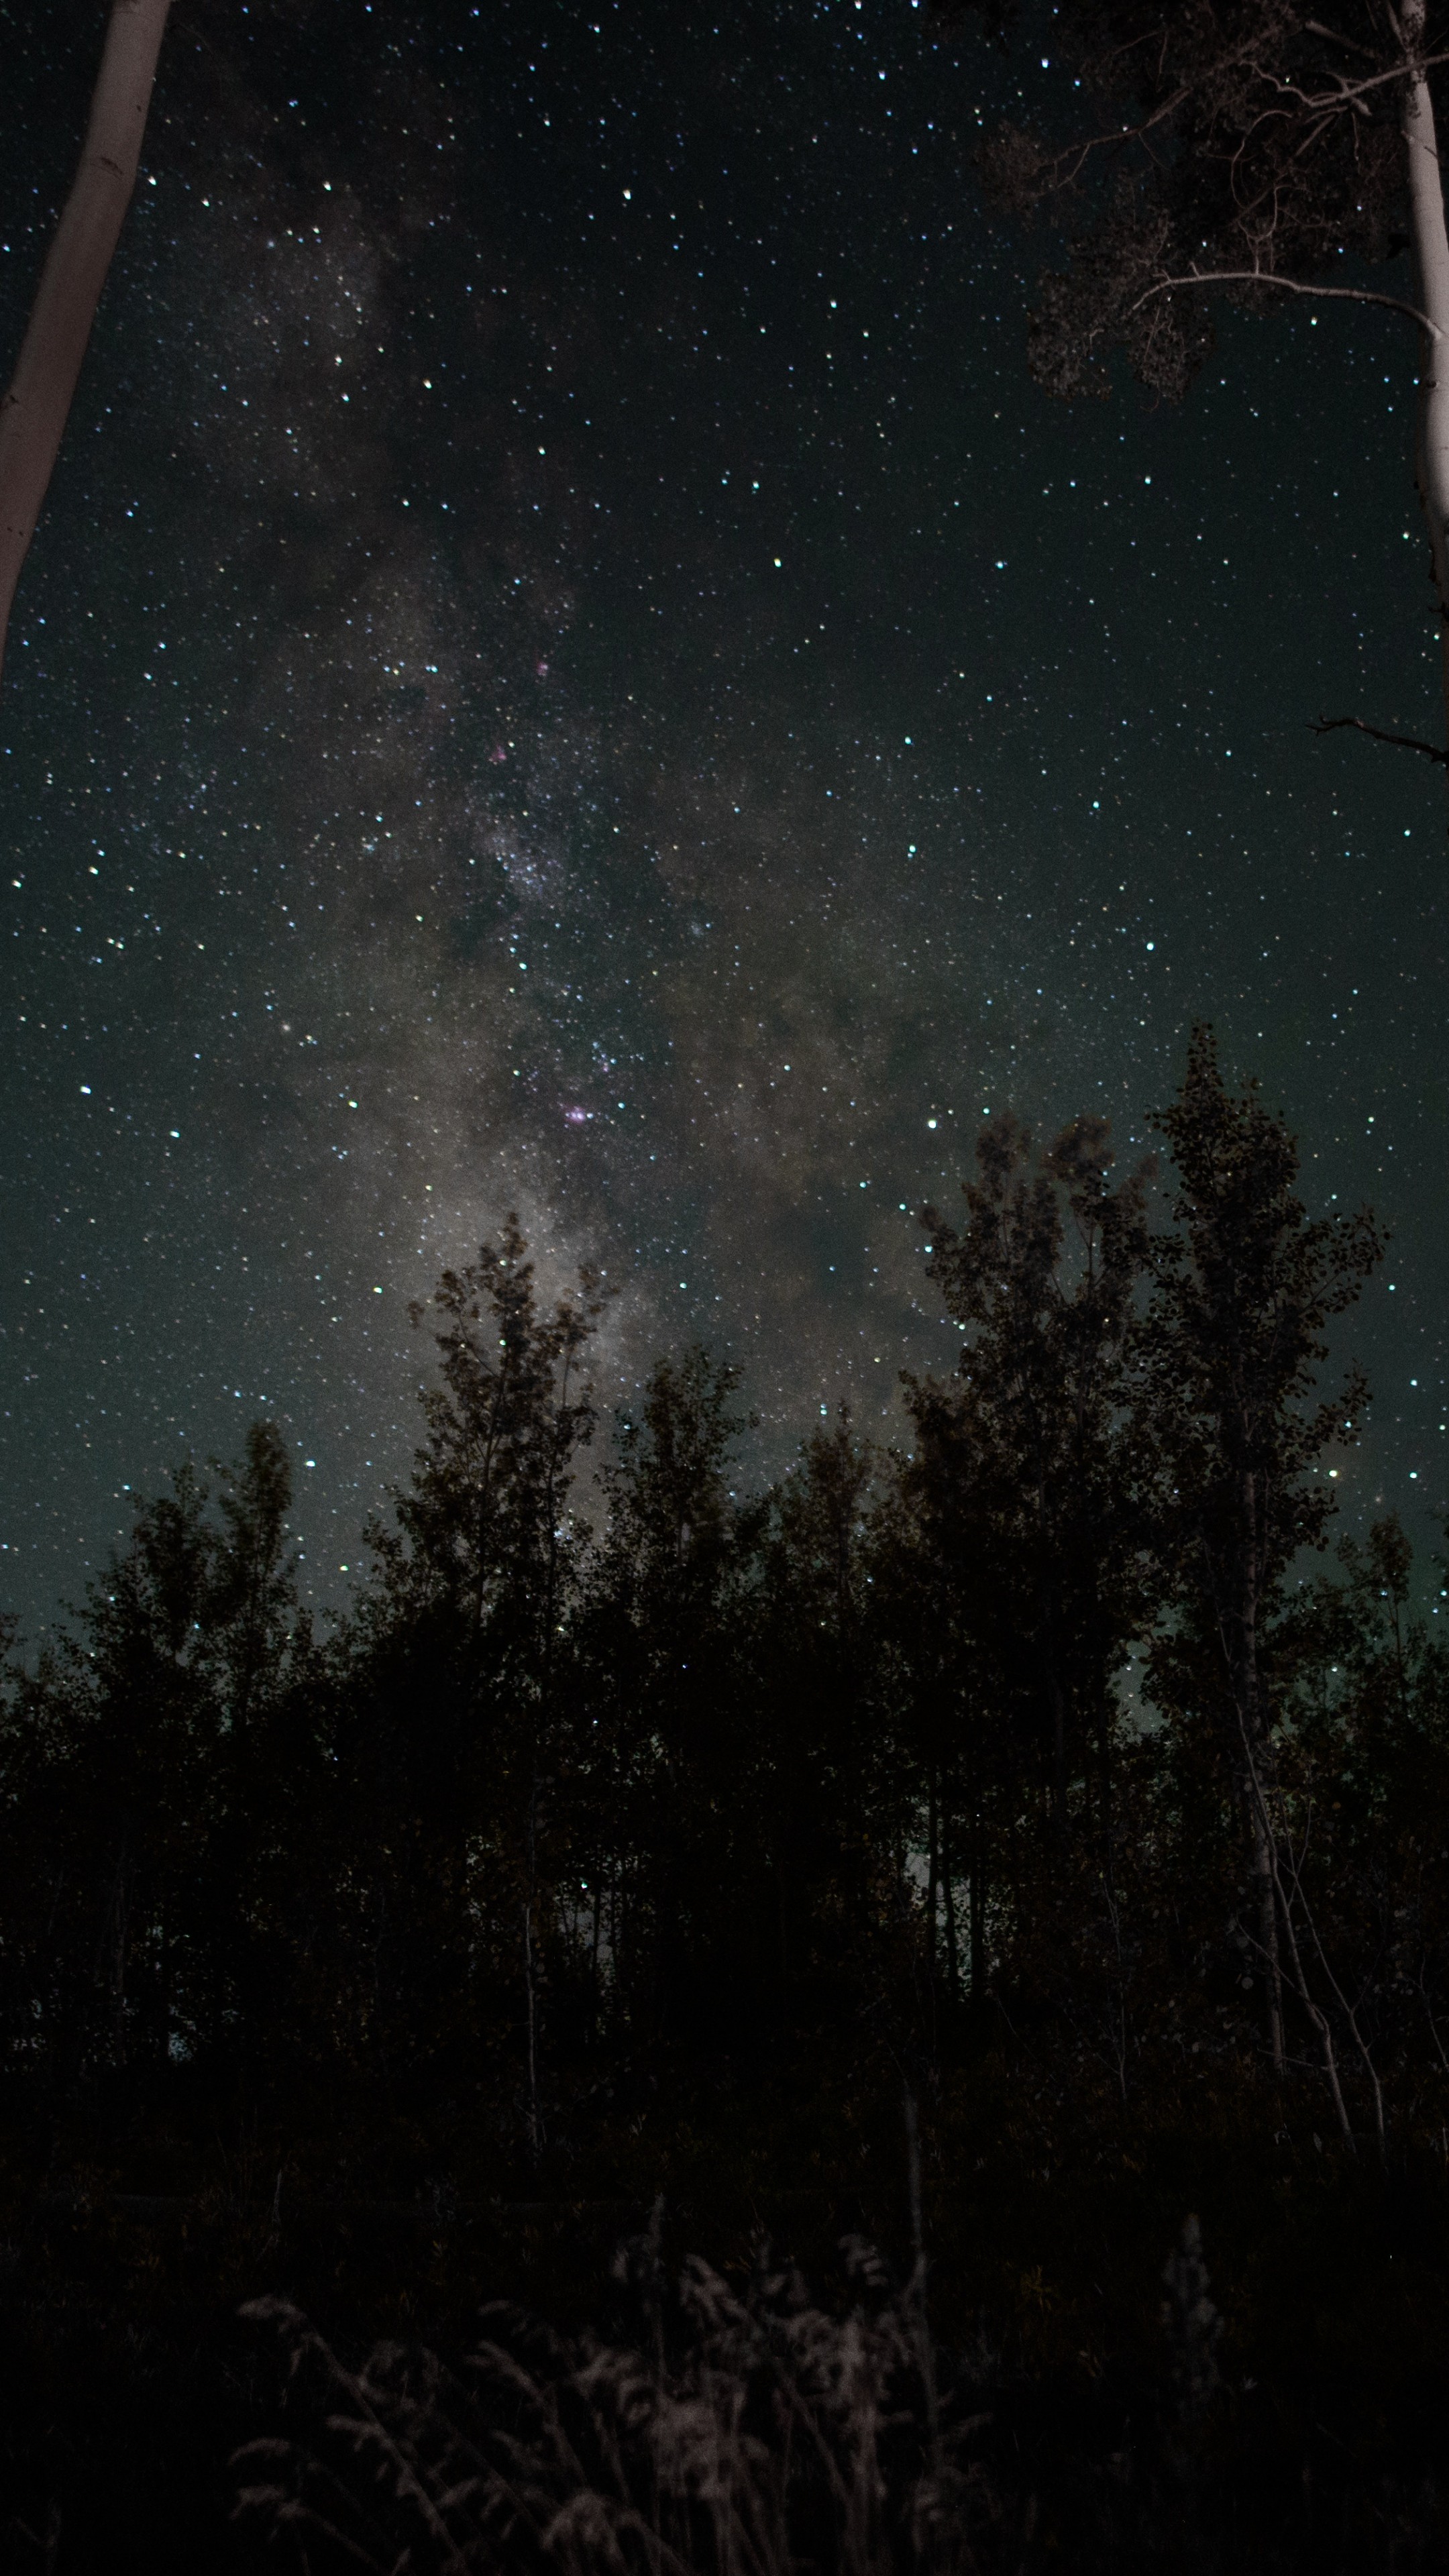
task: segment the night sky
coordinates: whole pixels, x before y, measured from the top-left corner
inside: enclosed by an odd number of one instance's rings
[[[1351,1514],[1392,1502],[1423,1545],[1448,1494],[1444,786],[1430,764],[1307,727],[1323,711],[1439,731],[1433,599],[1411,478],[1414,339],[1397,316],[1337,306],[1221,325],[1216,357],[1181,411],[1050,405],[1025,374],[1025,301],[1038,248],[992,231],[972,180],[972,150],[1022,72],[970,43],[940,51],[911,0],[744,0],[715,28],[696,11],[430,0],[177,0],[130,217],[13,622],[0,713],[4,944],[0,1271],[0,1598],[34,1633],[85,1581],[171,1463],[234,1453],[254,1415],[282,1422],[298,1466],[297,1526],[315,1598],[345,1594],[365,1513],[408,1464],[428,1349],[406,1306],[518,1209],[551,1290],[588,1258],[616,1285],[599,1391],[619,1404],[654,1354],[701,1337],[744,1364],[761,1473],[845,1395],[868,1429],[898,1425],[896,1373],[952,1356],[919,1253],[922,1196],[953,1196],[983,1110],[1013,1106],[1038,1128],[1101,1106],[1135,1154],[1202,1015],[1302,1136],[1309,1203],[1374,1201],[1394,1238],[1353,1330],[1378,1394],[1368,1446],[1344,1465]],[[7,372],[84,123],[105,10],[0,5],[0,372]]]

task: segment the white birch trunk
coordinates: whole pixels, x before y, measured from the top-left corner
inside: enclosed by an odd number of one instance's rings
[[[1412,66],[1405,93],[1402,121],[1413,232],[1420,277],[1421,307],[1430,327],[1422,336],[1417,472],[1431,547],[1433,577],[1439,604],[1446,718],[1449,725],[1449,237],[1433,104],[1427,77],[1420,66],[1424,36],[1425,0],[1405,0],[1399,25]]]
[[[82,155],[60,223],[45,262],[14,375],[0,408],[0,666],[18,577],[31,541],[61,442],[100,295],[133,192],[169,0],[114,0]]]

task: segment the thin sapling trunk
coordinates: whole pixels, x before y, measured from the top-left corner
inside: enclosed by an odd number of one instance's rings
[[[170,0],[115,0],[78,170],[42,273],[13,377],[0,406],[0,666],[15,590],[54,468],[99,300],[135,186],[139,157]]]
[[[1421,305],[1427,327],[1422,332],[1417,467],[1420,495],[1428,529],[1434,582],[1439,609],[1447,745],[1449,741],[1449,241],[1433,101],[1423,62],[1425,0],[1407,0],[1400,24],[1412,67],[1405,93],[1402,122],[1412,225],[1420,279]]]

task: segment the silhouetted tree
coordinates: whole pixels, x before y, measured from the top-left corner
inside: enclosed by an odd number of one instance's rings
[[[1441,2410],[1429,2269],[1449,2118],[1449,1642],[1394,1516],[1328,1553],[1334,1444],[1355,1438],[1363,1388],[1321,1400],[1326,1340],[1379,1252],[1371,1218],[1307,1216],[1290,1136],[1198,1031],[1163,1127],[1176,1177],[1153,1204],[1147,1167],[1118,1179],[1102,1122],[1078,1119],[1045,1152],[1005,1118],[981,1134],[957,1227],[930,1214],[929,1276],[961,1333],[956,1371],[907,1383],[907,1437],[887,1452],[825,1418],[767,1492],[742,1489],[738,1370],[699,1347],[658,1361],[622,1412],[581,1516],[596,1285],[545,1308],[517,1223],[438,1287],[423,1440],[358,1599],[319,1644],[297,1600],[286,1445],[262,1423],[211,1488],[181,1470],[30,1669],[0,1632],[0,2155],[8,2217],[0,2513],[18,2418],[108,2428],[107,2546],[117,2461],[168,2366],[185,2383],[241,2285],[309,2272],[351,2332],[378,2317],[406,2423],[439,2378],[396,2339],[500,2276],[595,2283],[576,2225],[667,2188],[734,2246],[774,2208],[831,2233],[859,2206],[938,2246],[937,2295],[991,2302],[1021,2359],[979,2381],[1034,2498],[1058,2433],[1067,2445],[1051,2517],[981,2525],[992,2565],[1063,2554],[1089,2421],[1114,2425],[1099,2564],[1120,2564],[1144,2392],[1129,2356],[1116,2396],[1098,2311],[1159,2264],[1164,2180],[1179,2210],[1195,2173],[1272,2323],[1234,2325],[1234,2364],[1291,2341],[1345,2460],[1377,2407],[1393,2459],[1436,2463]],[[1215,2534],[1259,2534],[1255,2565],[1292,2566],[1258,2438],[1224,2410],[1211,2435],[1251,2443]],[[1177,2371],[1172,2496],[1206,2459],[1211,2371]],[[1174,2359],[1210,2330],[1189,2237],[1168,2281]],[[657,2228],[624,2270],[647,2292],[657,2370],[674,2369]],[[1142,2566],[1182,2565],[1189,2520],[1147,2483]],[[1313,2526],[1347,2569],[1397,2531],[1385,2486],[1354,2558],[1335,2496]],[[950,2394],[927,2382],[935,2555],[963,2528],[934,2452]],[[1336,2398],[1310,2355],[1329,2317],[1356,2367]],[[1415,2289],[1390,2312],[1384,2235],[1413,2249]],[[48,2450],[13,2533],[51,2531]],[[786,2266],[758,2269],[807,2340],[817,2333]],[[176,2387],[161,2405],[167,2503],[182,2455]],[[898,2189],[901,2079],[915,2103],[907,2212]],[[176,2188],[189,2204],[153,2227],[129,2195]],[[1082,2353],[1091,2381],[1045,2417],[1044,2394]],[[886,2278],[855,2236],[853,2301]],[[228,2424],[244,2374],[214,2345]],[[919,2260],[901,2310],[926,2325]],[[1380,2331],[1411,2348],[1359,2363]],[[1283,2473],[1306,2492],[1296,2432]]]
[[[887,1712],[879,1698],[881,1630],[875,1604],[879,1516],[888,1488],[887,1460],[854,1430],[848,1407],[832,1423],[822,1423],[802,1444],[798,1460],[771,1493],[746,1647],[751,1688],[760,1712],[757,1797],[761,1858],[773,1901],[778,1947],[764,2006],[788,2026],[794,2014],[827,2012],[845,1987],[858,1987],[880,1912],[883,1862],[898,1843],[901,1812],[896,1711]]]
[[[723,1783],[750,1767],[749,1736],[731,1687],[745,1602],[740,1587],[748,1554],[747,1535],[728,1481],[731,1449],[746,1420],[731,1409],[741,1373],[697,1345],[680,1359],[657,1362],[636,1405],[619,1415],[614,1457],[600,1473],[608,1516],[591,1582],[586,1649],[599,1749],[621,1794],[622,1842],[601,1867],[610,1891],[616,1964],[658,2028],[676,2027],[689,1990],[703,1916],[713,1913],[719,1890],[705,1852],[712,1851]]]
[[[1436,131],[1436,104],[1449,54],[1449,18],[1427,0],[1241,0],[1229,9],[1194,0],[1063,0],[1028,40],[1043,99],[1037,119],[1003,126],[981,156],[989,193],[1004,210],[1053,220],[1065,260],[1041,276],[1030,323],[1029,363],[1050,394],[1067,397],[1107,391],[1111,353],[1121,351],[1142,387],[1157,399],[1180,399],[1212,346],[1211,301],[1262,314],[1303,298],[1387,307],[1418,329],[1419,422],[1416,468],[1445,643],[1445,704],[1449,711],[1449,241]],[[999,37],[1016,31],[1018,14],[995,0],[947,0],[944,17],[977,16]],[[1413,244],[1417,279],[1379,285],[1372,272]],[[1445,763],[1445,747],[1348,721]]]
[[[1042,1778],[1053,1819],[1065,1826],[1070,1783],[1095,1760],[1100,1814],[1105,1822],[1114,1677],[1130,1637],[1141,1594],[1134,1572],[1138,1539],[1126,1429],[1136,1292],[1147,1257],[1145,1171],[1113,1185],[1110,1134],[1103,1120],[1077,1119],[1039,1159],[1026,1132],[1005,1117],[983,1130],[977,1149],[978,1176],[962,1185],[968,1220],[960,1233],[928,1207],[930,1274],[966,1338],[955,1380],[907,1382],[918,1452],[908,1485],[943,1546],[976,1563],[991,1599],[997,1664],[1034,1709]]]
[[[1334,1401],[1314,1400],[1327,1322],[1352,1304],[1381,1251],[1381,1235],[1367,1212],[1310,1220],[1294,1189],[1298,1153],[1283,1123],[1264,1108],[1254,1085],[1235,1096],[1224,1082],[1212,1033],[1201,1027],[1193,1035],[1183,1088],[1161,1121],[1179,1180],[1171,1230],[1153,1238],[1154,1298],[1144,1334],[1145,1381],[1133,1433],[1140,1456],[1155,1463],[1158,1525],[1157,1589],[1163,1621],[1149,1664],[1150,1694],[1183,1725],[1205,1724],[1228,1782],[1249,1856],[1249,1906],[1272,2062],[1281,2075],[1284,2061],[1280,1928],[1269,1805],[1282,1679],[1274,1664],[1290,1571],[1303,1549],[1320,1546],[1334,1503],[1322,1459],[1336,1442],[1352,1439],[1367,1392],[1357,1372]]]
[[[961,1333],[957,1369],[906,1383],[907,1441],[882,1453],[843,1416],[820,1423],[767,1492],[741,1491],[739,1371],[699,1347],[657,1363],[620,1416],[581,1517],[597,1283],[545,1307],[518,1224],[438,1285],[423,1440],[354,1606],[321,1644],[297,1601],[286,1445],[263,1423],[208,1493],[189,1469],[149,1502],[66,1635],[0,1691],[0,2027],[9,2066],[54,2121],[81,2103],[188,2099],[326,2127],[343,2099],[433,2140],[461,2121],[561,2170],[606,2101],[646,2102],[659,2070],[742,2068],[827,2095],[867,2063],[943,2087],[958,2052],[1029,2049],[1044,2093],[1131,2121],[1201,2058],[1255,2086],[1262,2034],[1284,2078],[1311,2056],[1347,2144],[1449,2098],[1449,1923],[1437,1862],[1449,1839],[1449,1667],[1393,1524],[1313,1572],[1332,1506],[1324,1453],[1355,1432],[1363,1391],[1319,1401],[1327,1324],[1350,1304],[1379,1247],[1371,1219],[1306,1216],[1292,1141],[1253,1090],[1231,1092],[1203,1030],[1163,1126],[1176,1174],[1159,1231],[1149,1229],[1149,1165],[1119,1178],[1103,1122],[1079,1118],[1044,1150],[1004,1117],[980,1135],[958,1225],[928,1210],[930,1280]]]
[[[523,1235],[510,1216],[497,1247],[483,1246],[476,1263],[444,1274],[433,1299],[441,1380],[422,1399],[427,1434],[408,1486],[394,1497],[394,1521],[370,1528],[378,1572],[358,1615],[360,1668],[351,1762],[361,1808],[387,1816],[370,1898],[379,2035],[412,2055],[476,2040],[474,2006],[490,1972],[496,2010],[511,1985],[520,2005],[527,2058],[526,2120],[539,2137],[537,2046],[541,1956],[554,1934],[549,1857],[559,1764],[566,1758],[567,1715],[560,1691],[562,1637],[579,1576],[582,1532],[570,1509],[579,1453],[591,1438],[595,1411],[582,1366],[604,1302],[592,1274],[582,1273],[579,1294],[541,1312]]]

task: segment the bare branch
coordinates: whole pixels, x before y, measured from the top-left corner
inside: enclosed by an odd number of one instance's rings
[[[1134,313],[1159,294],[1193,286],[1255,285],[1315,299],[1352,301],[1380,306],[1411,318],[1435,343],[1445,336],[1421,309],[1404,300],[1364,288],[1317,285],[1270,272],[1253,269],[1238,271],[1192,271],[1158,281],[1144,292],[1127,310]]]
[[[1317,93],[1306,91],[1265,69],[1260,75],[1284,96],[1293,98],[1306,109],[1332,109],[1355,103],[1367,92],[1405,78],[1415,68],[1411,64],[1401,63],[1350,83],[1342,74],[1334,75],[1339,85],[1332,93]],[[1425,57],[1422,67],[1425,71],[1443,64],[1449,57],[1442,52]]]
[[[1302,1885],[1301,1873],[1289,1847],[1289,1863],[1294,1891],[1301,1905],[1310,1936],[1324,1974],[1344,2016],[1372,2090],[1376,2135],[1381,2160],[1386,2161],[1387,2148],[1382,2086],[1367,2042],[1360,2028],[1355,2008],[1349,2001],[1324,1949],[1317,1922]]]
[[[1140,140],[1170,119],[1212,78],[1249,60],[1260,39],[1255,33],[1212,66],[1212,72],[1179,84],[1174,92],[1139,123],[1087,137],[1078,145],[1056,155],[1051,164],[1053,188],[1072,187],[1094,152]],[[1091,77],[1084,67],[1084,78]]]
[[[1260,38],[1255,34],[1212,68],[1214,78],[1224,69],[1247,63],[1252,73],[1283,100],[1292,100],[1305,112],[1321,111],[1326,123],[1347,110],[1365,114],[1364,95],[1403,80],[1411,67],[1403,62],[1351,81],[1344,74],[1333,74],[1336,86],[1330,92],[1313,92],[1281,77],[1265,65],[1251,63]],[[1099,132],[1052,157],[1043,167],[1050,172],[1049,189],[1061,190],[1073,187],[1094,153],[1143,141],[1191,100],[1205,83],[1200,79],[1180,83],[1173,93],[1137,123]],[[1425,71],[1449,61],[1449,53],[1441,52],[1424,58]],[[1325,36],[1329,32],[1312,24],[1307,31]]]
[[[1387,731],[1352,715],[1333,719],[1321,719],[1309,729],[1320,735],[1340,729],[1354,729],[1390,746],[1407,748],[1426,756],[1439,765],[1449,766],[1449,752],[1418,738]]]
[[[1375,59],[1371,49],[1315,20],[1305,21],[1304,32],[1317,36],[1326,41],[1337,44],[1369,60]]]

